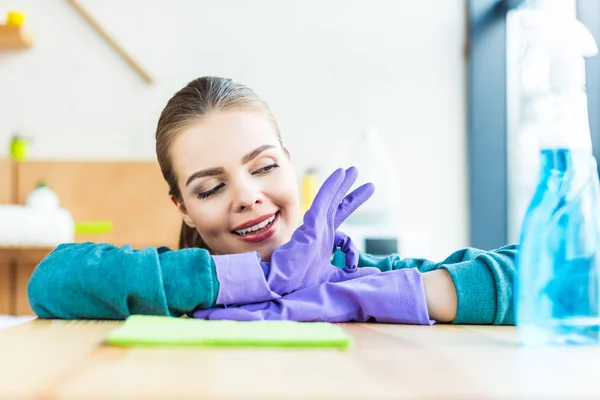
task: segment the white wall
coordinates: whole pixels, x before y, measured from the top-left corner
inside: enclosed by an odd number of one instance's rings
[[[316,164],[324,175],[337,166],[351,164],[343,155],[351,142],[366,126],[376,126],[396,155],[401,181],[401,218],[407,229],[426,232],[425,254],[414,254],[437,259],[468,243],[465,79],[466,63],[463,54],[465,35],[465,0],[236,0],[81,0],[101,22],[157,79],[149,86],[136,75],[65,0],[0,0],[0,12],[21,8],[29,14],[27,23],[37,42],[32,51],[0,53],[0,157],[6,156],[10,136],[15,130],[33,138],[31,159],[154,159],[154,132],[157,119],[168,98],[188,81],[202,75],[229,76],[252,87],[271,105],[299,171]]]

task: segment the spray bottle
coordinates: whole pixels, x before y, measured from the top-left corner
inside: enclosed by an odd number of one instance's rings
[[[527,345],[572,344],[596,344],[600,342],[600,297],[598,276],[600,271],[600,188],[596,161],[593,155],[587,108],[587,96],[585,90],[585,57],[597,54],[597,46],[590,32],[575,18],[555,15],[537,10],[523,10],[521,17],[522,27],[529,37],[531,61],[539,63],[539,70],[546,78],[546,86],[533,99],[537,112],[540,152],[540,169],[538,185],[525,215],[521,231],[520,250],[517,260],[517,276],[515,288],[515,306],[517,327],[523,343]]]

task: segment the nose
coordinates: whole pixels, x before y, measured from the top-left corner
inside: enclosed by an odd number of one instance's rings
[[[259,187],[251,182],[239,182],[233,186],[233,208],[235,212],[240,212],[252,209],[255,205],[263,203],[263,196],[262,192]]]

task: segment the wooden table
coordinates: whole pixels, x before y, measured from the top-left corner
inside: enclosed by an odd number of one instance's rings
[[[207,348],[120,348],[104,345],[102,341],[108,331],[118,326],[121,322],[36,320],[0,332],[0,398],[5,399],[193,399],[345,399],[600,399],[600,347],[524,348],[519,345],[514,327],[437,326],[431,327],[373,324],[345,324],[341,325],[356,339],[352,349],[345,351],[334,350]]]

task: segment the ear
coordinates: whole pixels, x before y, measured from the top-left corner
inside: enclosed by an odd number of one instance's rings
[[[177,208],[185,224],[191,228],[196,228],[194,223],[187,212],[187,210],[184,203],[182,201],[181,203],[174,197],[176,196],[171,195],[170,198],[173,203]]]

